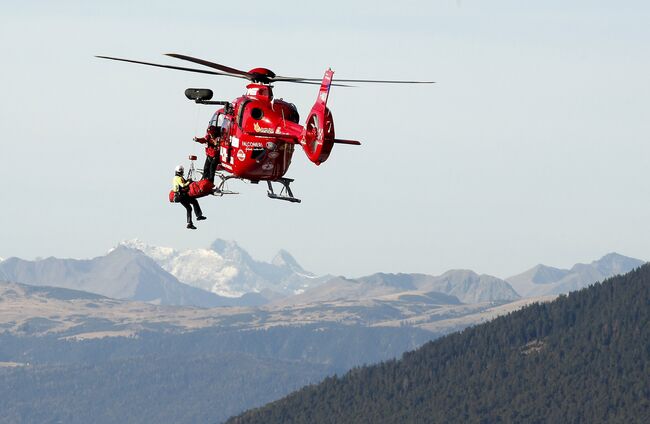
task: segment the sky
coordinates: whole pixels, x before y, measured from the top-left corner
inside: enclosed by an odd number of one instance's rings
[[[0,174],[3,184],[0,214],[0,257],[92,257],[102,255],[121,240],[137,238],[151,244],[185,249],[206,247],[217,238],[235,240],[258,260],[269,260],[279,248],[289,250],[308,271],[353,277],[378,272],[420,272],[434,274],[460,268],[507,278],[540,263],[560,267],[592,261],[612,251],[642,259],[650,259],[650,6],[642,1],[403,1],[313,2],[115,1],[107,2],[24,0],[0,4]],[[236,181],[229,186],[241,195],[199,200],[207,218],[195,232],[185,229],[184,209],[167,201],[174,167],[193,153],[203,159],[203,149],[191,139],[202,134],[214,109],[188,102],[182,94],[186,87],[212,87],[218,100],[232,100],[245,92],[242,80],[174,71],[95,59],[96,54],[185,66],[162,54],[172,52],[195,56],[245,70],[264,66],[280,74],[318,78],[331,66],[335,78],[418,79],[437,81],[429,86],[366,86],[332,89],[329,100],[338,137],[362,140],[361,147],[337,145],[326,163],[315,167],[298,148],[286,177],[295,178],[292,188],[301,205],[267,199],[265,186]],[[274,94],[297,105],[303,120],[316,98],[317,87],[277,83]]]

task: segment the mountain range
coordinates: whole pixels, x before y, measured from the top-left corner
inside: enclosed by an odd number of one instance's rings
[[[506,279],[521,296],[528,297],[544,295],[556,295],[568,293],[582,288],[615,275],[624,274],[644,264],[644,261],[628,257],[615,253],[610,253],[589,264],[577,264],[569,269],[560,269],[540,264],[522,273]]]
[[[470,270],[451,270],[439,276],[400,273],[396,274],[378,273],[353,279],[328,275],[317,276],[303,268],[288,251],[280,250],[270,262],[257,261],[235,242],[217,239],[209,248],[181,250],[150,245],[138,240],[129,240],[121,243],[106,255],[86,260],[50,258],[32,261],[11,257],[0,262],[0,279],[26,284],[54,286],[90,292],[117,299],[135,300],[164,305],[188,305],[204,307],[229,306],[258,306],[266,304],[281,306],[313,304],[322,302],[379,300],[384,296],[399,295],[403,299],[420,297],[451,305],[456,303],[475,304],[486,302],[507,303],[518,299],[567,293],[620,273],[625,273],[641,265],[643,261],[612,253],[588,264],[576,264],[570,269],[559,269],[540,264],[527,271],[504,280],[493,276],[478,274]]]
[[[153,259],[165,270],[184,283],[227,297],[256,293],[258,303],[293,304],[327,301],[338,299],[365,299],[396,293],[424,294],[434,292],[457,297],[462,303],[498,302],[511,301],[520,298],[564,294],[581,288],[615,275],[628,272],[645,262],[615,253],[608,254],[589,264],[577,264],[567,270],[541,265],[507,279],[476,273],[470,270],[451,270],[439,276],[413,273],[377,273],[367,276],[355,278],[325,274],[318,276],[304,269],[288,251],[280,250],[269,263],[252,259],[249,253],[235,242],[218,239],[207,249],[176,250],[171,248],[153,246],[136,239],[119,244],[141,251]]]

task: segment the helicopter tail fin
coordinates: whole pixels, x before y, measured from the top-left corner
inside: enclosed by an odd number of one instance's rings
[[[318,165],[327,160],[335,142],[335,136],[333,120],[331,112],[326,106],[333,75],[335,73],[329,68],[325,73],[321,84],[318,97],[308,116],[302,136],[300,141],[306,154],[311,161]]]

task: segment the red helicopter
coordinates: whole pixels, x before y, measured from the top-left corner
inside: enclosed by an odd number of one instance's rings
[[[213,69],[208,70],[165,65],[106,56],[95,56],[100,58],[197,73],[235,77],[249,80],[245,94],[232,101],[212,101],[213,93],[210,89],[187,89],[184,96],[199,104],[223,106],[214,113],[209,125],[219,128],[218,154],[220,161],[216,175],[222,180],[215,188],[209,180],[201,180],[202,185],[194,183],[190,190],[190,195],[197,198],[207,195],[237,194],[226,189],[226,182],[233,178],[247,180],[253,183],[268,182],[268,197],[293,202],[301,202],[293,194],[290,188],[291,179],[284,177],[290,165],[295,145],[300,144],[309,160],[318,165],[327,160],[335,144],[361,145],[359,141],[336,138],[332,113],[326,106],[331,85],[348,87],[349,85],[333,83],[333,71],[329,68],[321,79],[279,76],[267,68],[254,68],[247,72],[201,59],[179,54],[166,54],[171,57],[195,63]],[[299,124],[299,114],[295,105],[273,96],[273,83],[284,82],[320,85],[319,94],[303,126]],[[359,83],[428,84],[434,81],[407,81],[344,79],[336,82]],[[274,193],[272,182],[280,183],[282,188],[279,194]]]

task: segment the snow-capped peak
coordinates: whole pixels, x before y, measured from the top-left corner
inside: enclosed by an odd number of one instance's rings
[[[118,244],[118,246],[122,246],[130,248],[139,250],[156,261],[163,261],[171,256],[175,255],[176,253],[175,249],[168,247],[161,247],[150,245],[136,238],[124,241],[123,241]]]
[[[209,248],[178,250],[168,247],[153,246],[137,239],[122,241],[118,246],[138,249],[158,263],[161,267],[184,283],[207,290],[222,296],[237,297],[247,293],[267,293],[274,296],[292,294],[309,286],[320,283],[314,279],[312,274],[305,271],[288,252],[281,250],[272,263],[256,261],[241,247],[236,242],[218,239],[213,242]]]
[[[271,262],[274,265],[281,267],[285,267],[293,271],[298,273],[305,274],[305,270],[301,267],[295,259],[287,250],[281,249],[277,253]]]
[[[242,248],[234,241],[225,240],[221,239],[217,239],[211,244],[210,249],[218,253],[223,257],[231,260],[238,261],[252,262],[253,260],[251,256]]]

